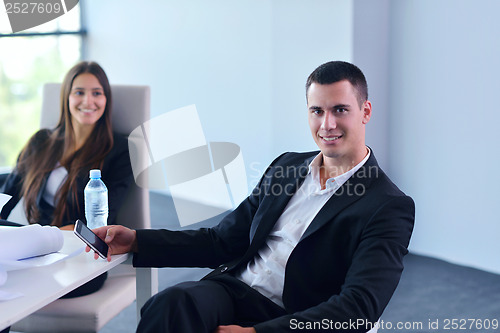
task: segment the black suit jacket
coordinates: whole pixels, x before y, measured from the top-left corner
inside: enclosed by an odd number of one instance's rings
[[[108,189],[108,199],[109,207],[108,224],[114,224],[118,211],[133,180],[133,176],[128,147],[128,143],[127,138],[115,132],[113,136],[114,143],[112,148],[105,158],[101,172],[102,179]],[[77,218],[86,222],[84,211],[84,189],[89,180],[89,174],[90,168],[85,168],[80,171],[77,179],[77,197],[75,202],[70,192],[66,199],[67,203],[66,206],[67,218],[63,221],[62,225],[74,224]],[[11,211],[17,204],[21,198],[22,194],[22,184],[24,175],[20,174],[16,167],[7,178],[4,184],[0,187],[0,192],[13,196],[3,208],[0,214],[2,218],[7,219]],[[53,207],[47,204],[43,199],[43,195],[49,174],[47,173],[41,188],[37,196],[37,205],[41,212],[39,224],[46,225],[51,225],[53,218]],[[30,141],[30,145],[29,149],[36,153],[39,146],[45,144],[45,141],[51,133],[51,130],[43,129],[36,133]]]
[[[414,223],[414,201],[396,187],[379,167],[372,152],[368,160],[332,197],[317,214],[292,252],[286,265],[283,301],[288,315],[256,325],[257,332],[280,332],[290,330],[291,322],[348,323],[358,320],[374,322],[378,320],[398,284],[403,267],[403,258],[406,253]],[[241,203],[238,208],[228,215],[214,228],[191,231],[143,230],[137,232],[138,250],[134,257],[134,265],[139,266],[183,266],[218,267],[206,277],[221,274],[231,274],[243,269],[265,243],[269,233],[290,199],[302,182],[307,173],[309,163],[319,152],[303,153],[286,153],[277,158],[266,171],[260,182],[248,198]],[[360,326],[351,331],[367,332],[368,328]]]

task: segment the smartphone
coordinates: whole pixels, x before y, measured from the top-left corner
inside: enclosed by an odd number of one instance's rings
[[[107,259],[108,249],[108,245],[93,232],[80,220],[78,219],[75,224],[74,233],[103,259]]]

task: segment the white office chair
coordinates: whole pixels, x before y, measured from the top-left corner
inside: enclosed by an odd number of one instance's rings
[[[101,289],[89,295],[70,299],[60,299],[48,305],[12,326],[12,331],[29,332],[72,332],[97,332],[111,319],[136,300],[136,270],[129,264],[121,265],[110,271],[107,279]],[[112,123],[114,131],[127,135],[150,118],[150,90],[148,86],[136,86],[112,85],[113,105]],[[134,182],[118,214],[116,223],[135,229],[150,228],[149,193],[147,189],[139,188]],[[59,116],[60,84],[51,83],[44,85],[41,124],[42,128],[54,128]],[[138,307],[146,301],[142,298],[138,303]],[[144,281],[147,288],[148,281]]]

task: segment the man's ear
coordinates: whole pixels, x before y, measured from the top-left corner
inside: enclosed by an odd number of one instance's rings
[[[372,111],[372,107],[371,102],[367,100],[367,101],[364,102],[362,107],[363,117],[362,123],[366,125],[369,121],[371,116]]]

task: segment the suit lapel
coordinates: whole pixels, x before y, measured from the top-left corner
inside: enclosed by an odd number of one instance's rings
[[[286,207],[286,206],[293,195],[303,182],[306,176],[307,176],[309,164],[316,155],[307,159],[301,164],[297,166],[293,166],[293,169],[286,166],[277,166],[282,167],[286,170],[281,177],[277,177],[278,180],[270,185],[273,187],[265,190],[270,191],[268,198],[264,199],[267,205],[262,215],[265,220],[260,221],[250,229],[251,248],[250,249],[256,246],[260,247],[262,241],[266,239],[272,229]]]
[[[372,151],[366,163],[352,176],[338,189],[320,210],[302,236],[299,242],[320,229],[324,225],[329,222],[340,212],[353,203],[361,198],[369,187],[372,181],[378,177],[380,170]]]

